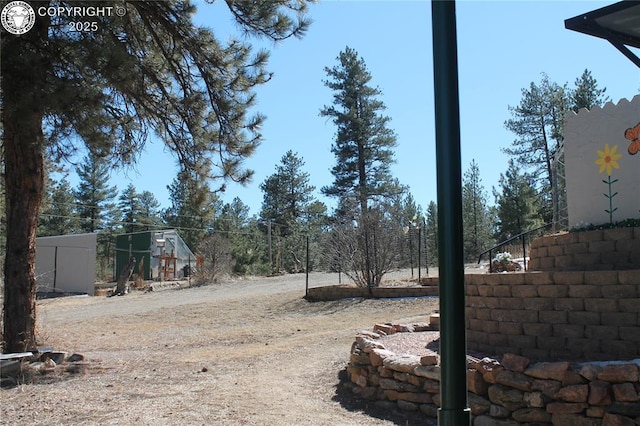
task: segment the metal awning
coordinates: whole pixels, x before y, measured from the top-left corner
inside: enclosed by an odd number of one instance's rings
[[[640,1],[623,1],[589,12],[565,20],[565,28],[601,38],[606,39],[635,64],[640,68],[640,58],[628,47],[640,48]]]

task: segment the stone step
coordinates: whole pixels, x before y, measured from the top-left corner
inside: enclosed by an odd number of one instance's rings
[[[438,313],[434,313],[429,316],[429,322],[430,326],[434,329],[438,329],[439,331],[440,323],[440,314]]]

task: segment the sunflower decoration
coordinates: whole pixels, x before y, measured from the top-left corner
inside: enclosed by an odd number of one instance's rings
[[[603,194],[609,201],[609,209],[605,209],[605,212],[609,214],[610,223],[613,223],[613,213],[618,209],[613,207],[613,198],[618,194],[617,192],[613,193],[612,189],[612,185],[618,181],[618,179],[611,180],[612,170],[620,167],[617,161],[623,156],[617,152],[617,144],[610,148],[609,144],[605,144],[604,150],[598,150],[597,153],[598,157],[595,161],[595,164],[599,166],[599,173],[601,174],[606,171],[607,176],[607,180],[602,180],[608,187],[608,193]]]
[[[606,170],[608,176],[611,176],[612,172],[612,168],[619,169],[619,163],[616,161],[622,157],[622,155],[616,152],[618,147],[615,144],[610,150],[609,144],[605,144],[604,151],[597,150],[598,158],[595,162],[595,164],[600,166],[599,173],[601,173]]]

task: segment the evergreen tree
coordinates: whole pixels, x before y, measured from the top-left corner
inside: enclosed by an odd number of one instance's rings
[[[163,215],[165,223],[170,227],[175,228],[179,231],[182,238],[192,251],[196,249],[206,234],[213,230],[215,214],[221,209],[221,202],[216,194],[210,190],[208,183],[199,179],[198,174],[181,171],[171,184],[167,186],[171,203],[170,207],[166,209]]]
[[[432,200],[427,207],[425,222],[425,233],[429,264],[432,265],[437,266],[439,261],[438,244],[438,215],[437,204]]]
[[[148,230],[159,229],[163,227],[163,222],[160,213],[160,204],[153,193],[146,190],[139,194],[138,193],[141,207],[137,220],[141,230]]]
[[[532,175],[536,177],[534,184],[543,196],[543,209],[545,221],[559,223],[559,199],[561,191],[558,187],[556,166],[564,140],[563,131],[565,115],[570,109],[569,91],[566,84],[562,86],[550,81],[547,75],[543,73],[541,82],[537,84],[531,82],[529,88],[522,90],[522,98],[518,107],[508,107],[513,117],[505,122],[505,127],[516,135],[517,139],[512,144],[512,148],[506,148],[502,150],[526,168],[531,169]]]
[[[493,245],[490,216],[486,191],[483,186],[481,180],[479,167],[473,159],[468,169],[464,174],[462,192],[464,251],[466,261],[473,261],[477,260],[479,254]]]
[[[121,3],[127,13],[89,18],[100,30],[80,34],[68,31],[70,16],[39,17],[30,31],[19,36],[3,34],[0,55],[0,88],[7,201],[7,244],[5,269],[4,351],[23,352],[36,347],[35,331],[36,317],[35,241],[38,213],[44,190],[45,152],[57,153],[64,157],[72,154],[75,143],[89,146],[91,152],[110,158],[117,164],[134,162],[152,131],[177,155],[181,167],[199,173],[203,178],[221,177],[244,182],[252,175],[242,167],[242,160],[252,154],[261,137],[259,131],[263,116],[248,117],[247,113],[255,103],[253,88],[268,81],[270,74],[265,70],[268,54],[263,50],[254,55],[249,44],[234,38],[224,43],[218,41],[211,30],[192,23],[196,7],[189,1],[139,1]],[[280,40],[304,34],[309,22],[304,17],[307,3],[303,1],[275,0],[262,2],[230,1],[224,3],[246,34]],[[58,3],[66,7],[82,6],[84,1],[66,0]]]
[[[590,110],[594,107],[603,105],[610,99],[605,94],[606,88],[599,89],[596,79],[592,75],[591,71],[585,69],[581,77],[577,78],[574,83],[575,87],[572,91],[570,96],[571,102],[571,109],[577,113],[580,109],[585,108]]]
[[[282,158],[280,164],[276,166],[276,172],[265,179],[260,188],[263,192],[263,201],[260,215],[261,219],[270,220],[278,224],[284,238],[298,230],[301,224],[307,220],[309,204],[314,201],[313,192],[316,188],[309,184],[309,174],[303,171],[304,161],[289,149]]]
[[[264,220],[270,221],[273,232],[271,237],[275,244],[276,253],[274,266],[276,270],[283,269],[289,272],[300,272],[304,266],[304,257],[306,253],[306,236],[309,236],[311,215],[310,207],[315,200],[313,194],[315,187],[309,184],[309,174],[303,171],[304,161],[290,150],[282,158],[280,164],[276,166],[276,172],[265,179],[260,187],[264,194],[262,208],[260,216]]]
[[[38,236],[48,236],[72,234],[78,232],[80,228],[75,208],[76,204],[73,191],[67,179],[63,178],[60,182],[56,182],[49,180],[47,187],[47,194],[43,203],[42,213],[40,215]]]
[[[495,189],[493,191],[496,202],[496,211],[498,222],[498,233],[496,237],[498,241],[502,242],[509,238],[542,225],[544,223],[539,214],[539,203],[535,189],[533,185],[533,179],[530,175],[523,173],[514,160],[509,160],[508,170],[504,174],[500,174],[499,185],[500,192]]]
[[[234,273],[239,275],[252,274],[267,274],[271,272],[268,263],[266,239],[264,233],[259,230],[255,218],[249,217],[249,207],[236,196],[231,203],[227,203],[222,207],[220,215],[215,219],[215,234],[227,240],[232,262],[229,269]]]
[[[77,188],[74,193],[77,205],[77,212],[80,222],[80,229],[84,232],[92,233],[114,227],[114,223],[120,219],[116,207],[115,200],[118,194],[117,186],[109,187],[109,165],[105,160],[91,152],[75,170],[80,180]]]
[[[505,122],[505,127],[517,136],[511,148],[502,149],[536,177],[533,184],[541,196],[541,210],[545,222],[553,222],[555,229],[566,227],[566,185],[564,179],[564,121],[567,112],[601,105],[608,100],[604,95],[606,89],[600,89],[590,71],[585,70],[580,78],[575,80],[575,88],[570,89],[566,83],[562,86],[550,81],[547,75],[543,73],[539,84],[531,83],[528,89],[523,89],[520,104],[516,107],[508,107],[513,117]]]
[[[337,58],[339,64],[331,68],[325,67],[325,71],[330,79],[324,81],[325,85],[334,91],[333,105],[323,107],[320,114],[326,117],[331,117],[337,128],[336,139],[331,149],[336,157],[336,164],[332,169],[334,183],[330,186],[322,188],[323,194],[341,198],[355,197],[362,213],[366,213],[368,202],[398,192],[391,175],[390,166],[395,162],[393,150],[397,144],[394,132],[387,127],[390,118],[382,114],[387,107],[377,98],[382,94],[379,88],[370,86],[371,76],[363,59],[359,58],[355,50],[347,47]]]
[[[140,230],[138,223],[142,208],[142,204],[138,194],[134,186],[130,183],[120,195],[119,199],[118,208],[120,209],[122,221],[122,228],[125,233],[132,233]]]
[[[358,230],[362,234],[358,240],[363,264],[358,266],[369,289],[378,284],[382,278],[377,274],[385,268],[376,267],[376,246],[375,241],[381,239],[374,233],[380,228],[372,217],[381,217],[379,213],[369,216],[370,202],[379,202],[392,194],[400,192],[391,176],[390,166],[394,161],[393,149],[396,145],[396,136],[392,130],[387,127],[390,119],[382,114],[386,108],[383,102],[377,98],[382,94],[379,88],[369,85],[372,78],[363,59],[352,49],[347,47],[337,58],[339,64],[332,68],[324,67],[329,79],[324,81],[325,86],[333,90],[333,105],[323,107],[319,115],[331,118],[337,127],[336,137],[331,149],[336,157],[336,164],[332,169],[334,183],[330,186],[322,188],[324,195],[339,197],[339,213],[347,213],[359,222]],[[338,222],[346,224],[347,218],[341,218]]]

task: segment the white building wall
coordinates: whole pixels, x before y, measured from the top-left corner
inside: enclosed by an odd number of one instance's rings
[[[97,233],[44,237],[36,238],[36,266],[37,292],[66,292],[94,294],[96,270],[96,253]]]
[[[617,162],[620,168],[612,168],[611,179],[611,195],[616,194],[612,199],[613,209],[618,208],[612,214],[612,221],[616,222],[632,218],[640,218],[640,152],[632,156],[628,151],[629,144],[637,143],[625,137],[626,129],[640,128],[640,94],[630,101],[623,99],[616,104],[609,102],[603,107],[590,110],[582,109],[578,114],[570,113],[567,118],[565,126],[565,166],[569,227],[587,224],[604,224],[610,222],[609,209],[609,184],[602,181],[608,181],[607,171],[600,173],[600,166],[595,163],[599,156],[597,151],[604,151],[606,143],[612,149],[617,146],[616,153],[621,155]]]

